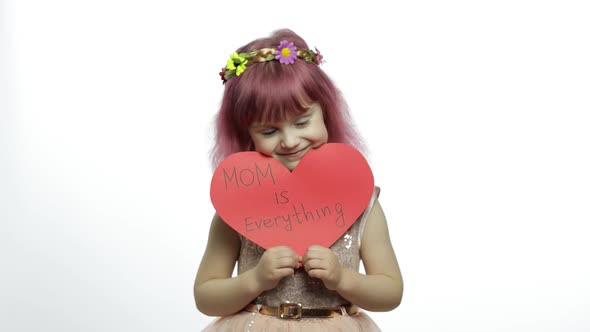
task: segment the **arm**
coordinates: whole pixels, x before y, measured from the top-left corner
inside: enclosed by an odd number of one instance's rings
[[[395,309],[401,302],[403,290],[403,283],[400,270],[391,243],[384,213],[378,201],[376,201],[371,211],[362,237],[361,258],[365,267],[366,275],[341,267],[336,256],[331,250],[318,246],[310,247],[304,258],[305,267],[310,276],[322,279],[327,288],[335,291],[355,305],[370,311],[387,311]]]
[[[240,241],[236,232],[230,227],[216,214],[212,221],[207,246],[198,271],[194,287],[194,295],[197,308],[206,315],[215,316],[222,316],[232,314],[242,309],[263,291],[272,288],[285,276],[293,274],[300,258],[289,247],[276,247],[268,249],[263,255],[256,267],[237,276],[232,278],[232,274],[240,249]]]

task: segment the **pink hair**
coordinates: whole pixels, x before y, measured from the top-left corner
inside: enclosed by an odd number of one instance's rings
[[[311,103],[316,102],[321,106],[328,135],[328,142],[348,143],[354,146],[363,153],[365,149],[364,142],[354,127],[345,102],[340,92],[324,72],[315,63],[306,63],[303,59],[299,59],[292,64],[284,65],[276,61],[252,64],[239,76],[232,77],[225,83],[225,90],[220,109],[215,120],[215,143],[211,153],[211,160],[214,167],[232,153],[253,150],[253,144],[248,132],[249,126],[254,122],[270,122],[281,121],[290,115],[303,113]],[[291,30],[277,30],[268,38],[257,39],[237,50],[238,53],[247,52],[258,49],[276,47],[283,39],[292,42],[299,48],[309,48],[304,40]]]

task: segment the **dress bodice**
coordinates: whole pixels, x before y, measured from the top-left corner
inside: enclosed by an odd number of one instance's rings
[[[327,307],[343,305],[349,303],[336,292],[328,290],[320,279],[310,277],[303,268],[298,268],[293,276],[283,278],[275,288],[265,291],[252,302],[277,307],[280,303],[289,302],[301,303],[303,307]],[[366,209],[361,215],[343,235],[330,247],[338,258],[342,266],[354,271],[358,271],[360,262],[360,250],[362,234],[370,211],[379,194],[379,188],[375,187],[374,192]],[[240,234],[241,246],[238,262],[238,273],[240,274],[256,266],[265,250]]]

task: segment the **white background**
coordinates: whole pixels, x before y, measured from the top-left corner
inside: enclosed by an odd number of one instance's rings
[[[585,1],[411,1],[390,3],[387,8],[373,0],[350,5],[331,1],[210,2],[198,1],[64,1],[5,0],[0,2],[0,295],[0,331],[198,331],[212,319],[195,310],[192,292],[193,280],[204,248],[213,208],[209,200],[211,122],[223,90],[218,73],[233,49],[283,26],[292,29],[325,54],[325,70],[340,87],[371,150],[369,160],[373,168],[406,285],[402,306],[391,312],[369,314],[387,331],[590,331],[590,274],[587,224],[590,220],[590,96],[590,11]]]

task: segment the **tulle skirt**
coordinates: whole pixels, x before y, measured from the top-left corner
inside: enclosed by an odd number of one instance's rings
[[[264,315],[256,312],[249,312],[243,311],[232,315],[218,318],[209,324],[203,331],[206,332],[302,332],[330,332],[334,331],[353,332],[361,331],[366,332],[381,331],[369,316],[362,311],[350,316],[345,315],[332,318],[306,318],[299,320],[287,320],[268,315]]]

